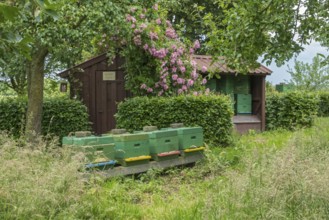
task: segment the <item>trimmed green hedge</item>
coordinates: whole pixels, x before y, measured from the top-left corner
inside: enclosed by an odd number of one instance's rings
[[[287,93],[281,93],[271,94],[266,97],[266,128],[270,130],[273,129],[284,129],[293,130],[304,127],[309,127],[313,125],[314,119],[317,115],[318,107],[319,100],[316,95],[299,92],[291,92]]]
[[[201,126],[204,130],[205,141],[224,146],[230,142],[232,130],[232,119],[233,113],[229,97],[225,96],[212,95],[208,96],[195,96],[190,95],[186,96],[164,97],[154,97],[150,98],[146,97],[137,97],[129,99],[119,104],[116,116],[117,128],[125,128],[131,131],[134,130],[141,130],[144,126],[153,125],[162,128],[168,127],[172,123],[183,123],[187,126]]]
[[[61,137],[65,136],[69,134],[69,132],[81,130],[90,130],[90,125],[88,117],[87,109],[81,102],[64,98],[52,98],[44,101],[43,109],[42,132],[43,135],[53,135]],[[18,138],[24,131],[25,118],[26,118],[27,100],[22,100],[10,98],[0,99],[0,131],[4,131],[8,132]]]
[[[325,117],[329,117],[329,93],[327,92],[320,92],[319,94],[318,92],[319,102],[318,116]]]

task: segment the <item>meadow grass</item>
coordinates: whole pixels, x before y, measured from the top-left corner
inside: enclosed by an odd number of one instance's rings
[[[153,170],[138,176],[112,178],[105,181],[97,176],[86,181],[76,169],[82,165],[81,157],[73,154],[69,149],[57,148],[55,143],[41,143],[37,146],[18,147],[19,143],[13,141],[4,135],[0,136],[0,219],[180,219],[326,219],[329,214],[329,189],[327,185],[329,178],[329,118],[319,118],[313,128],[292,132],[281,130],[258,134],[251,132],[247,135],[235,137],[234,145],[224,148],[208,147],[205,159],[192,167],[163,170]]]

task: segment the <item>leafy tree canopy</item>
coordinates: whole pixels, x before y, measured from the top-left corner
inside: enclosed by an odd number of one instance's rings
[[[288,72],[291,76],[291,78],[290,82],[297,90],[314,91],[324,90],[329,88],[329,66],[324,66],[323,63],[324,58],[323,57],[318,55],[314,57],[311,64],[295,60],[295,62],[294,69],[289,68]]]

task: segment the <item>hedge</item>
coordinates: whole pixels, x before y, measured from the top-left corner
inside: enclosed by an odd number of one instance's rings
[[[162,128],[169,127],[171,123],[184,123],[185,126],[201,126],[204,130],[204,136],[206,142],[224,146],[228,144],[231,140],[233,111],[231,107],[231,102],[228,96],[211,95],[207,96],[196,96],[188,95],[186,96],[162,97],[137,97],[126,100],[118,105],[118,113],[115,115],[118,128],[125,128],[130,131],[137,130],[141,130],[145,126],[153,125]]]
[[[321,92],[317,94],[319,98],[319,103],[318,116],[325,117],[329,117],[329,93],[327,92]]]
[[[42,131],[42,135],[49,135],[62,137],[68,135],[69,132],[81,130],[90,130],[90,125],[88,117],[87,109],[81,102],[64,98],[52,98],[44,101],[43,108]],[[25,100],[10,98],[4,98],[0,100],[0,131],[8,132],[14,136],[19,137],[24,131],[25,120],[26,118],[27,101]]]
[[[290,92],[288,93],[283,93],[271,94],[266,97],[266,128],[270,130],[273,129],[284,129],[293,130],[304,127],[308,127],[312,126],[314,122],[314,118],[316,117],[318,109],[319,100],[316,95],[312,94],[305,93],[299,92]]]

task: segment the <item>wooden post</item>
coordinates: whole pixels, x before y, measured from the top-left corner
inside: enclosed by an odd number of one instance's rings
[[[265,80],[266,76],[262,76],[261,83],[261,130],[264,131],[265,131],[266,125],[265,104],[266,98],[265,89],[266,91],[265,87],[266,83]]]

